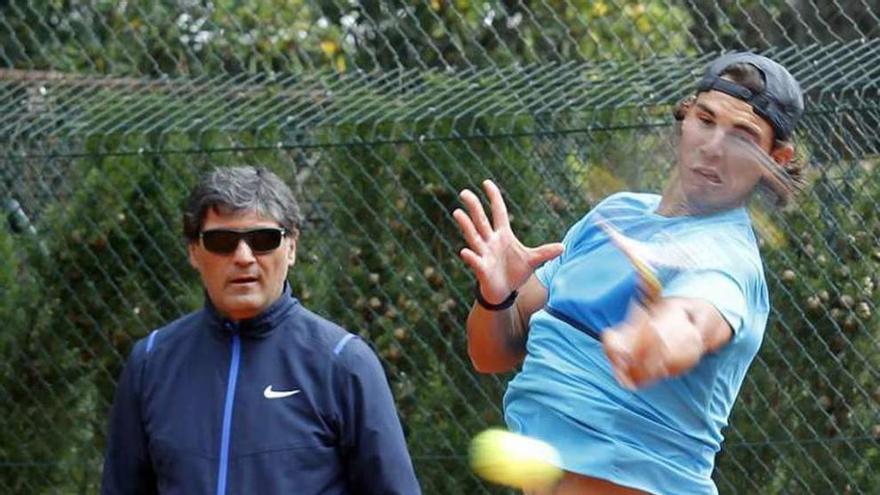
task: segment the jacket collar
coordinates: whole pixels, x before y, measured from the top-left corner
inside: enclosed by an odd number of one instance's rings
[[[212,332],[221,337],[228,337],[237,331],[242,337],[253,338],[261,338],[269,335],[279,324],[282,318],[299,306],[299,301],[292,296],[290,285],[285,281],[284,287],[279,298],[261,313],[254,317],[236,322],[226,317],[219,312],[206,294],[204,310],[207,316]]]

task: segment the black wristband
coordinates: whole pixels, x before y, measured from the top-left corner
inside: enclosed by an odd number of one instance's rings
[[[506,309],[513,305],[519,293],[515,290],[503,301],[497,304],[492,304],[485,300],[481,293],[480,287],[479,283],[476,282],[474,290],[476,300],[480,306],[489,311],[498,311]]]

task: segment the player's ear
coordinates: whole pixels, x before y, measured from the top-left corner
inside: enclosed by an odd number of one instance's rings
[[[696,100],[696,95],[691,95],[678,101],[675,106],[673,110],[673,116],[676,121],[682,121],[685,117],[690,109],[693,105]]]
[[[791,161],[794,157],[794,146],[788,142],[782,142],[774,147],[770,154],[773,159],[780,165],[784,165]]]

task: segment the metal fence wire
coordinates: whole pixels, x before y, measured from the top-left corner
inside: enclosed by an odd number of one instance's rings
[[[261,163],[294,185],[307,217],[291,282],[305,305],[373,341],[387,369],[423,490],[433,493],[503,493],[477,479],[467,467],[467,443],[474,433],[501,422],[500,401],[508,377],[475,374],[466,355],[464,324],[471,299],[471,279],[456,255],[463,243],[451,218],[459,190],[491,177],[504,187],[516,231],[530,244],[555,240],[596,202],[616,190],[659,190],[671,163],[671,106],[688,93],[705,63],[725,50],[749,48],[787,65],[807,92],[807,112],[796,140],[809,186],[798,202],[783,211],[756,200],[751,211],[759,234],[773,308],[765,339],[736,405],[714,476],[721,493],[880,494],[880,321],[877,317],[880,253],[878,126],[880,122],[880,6],[864,0],[499,1],[189,0],[142,2],[9,0],[0,5],[0,199],[4,211],[0,248],[0,493],[95,493],[99,481],[107,416],[116,379],[134,339],[203,303],[199,280],[187,263],[180,228],[180,205],[198,173],[212,166]]]

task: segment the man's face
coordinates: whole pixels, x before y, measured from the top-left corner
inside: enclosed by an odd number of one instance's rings
[[[773,167],[790,159],[791,147],[784,147],[773,150],[774,133],[770,124],[754,112],[749,104],[737,98],[718,91],[701,92],[688,109],[682,124],[681,138],[678,149],[678,175],[685,198],[691,208],[699,213],[708,213],[736,207],[744,203],[765,173],[767,162]],[[770,159],[764,161],[757,159],[758,155],[767,155]]]
[[[206,249],[200,239],[188,245],[190,263],[200,274],[205,288],[214,306],[227,317],[236,321],[257,316],[280,297],[289,268],[295,261],[296,240],[289,234],[283,238],[279,247],[269,252],[254,252],[243,239],[239,242],[233,253],[219,254]],[[252,211],[229,214],[220,214],[209,208],[203,223],[203,232],[218,229],[243,231],[261,228],[280,228],[276,221],[263,217]]]

